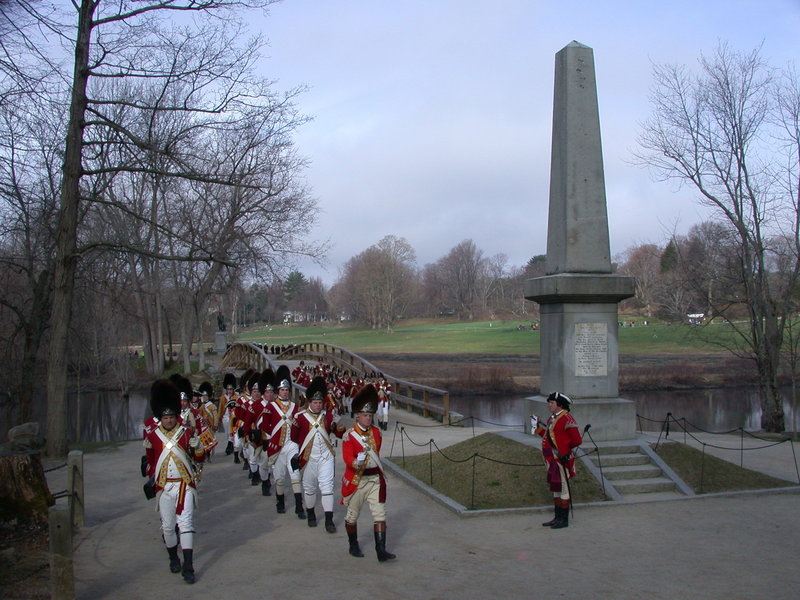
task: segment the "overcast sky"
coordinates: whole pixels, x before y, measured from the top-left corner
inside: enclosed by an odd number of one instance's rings
[[[763,42],[762,55],[776,67],[797,59],[800,44],[800,0],[586,1],[488,0],[286,0],[272,7],[268,16],[253,23],[269,40],[262,72],[277,81],[278,90],[307,84],[309,90],[298,99],[299,110],[314,118],[296,136],[297,149],[310,161],[305,177],[319,206],[318,224],[306,234],[313,239],[330,239],[333,244],[324,269],[304,260],[296,266],[308,277],[321,277],[326,286],[334,283],[344,262],[390,234],[406,238],[416,251],[418,267],[437,261],[462,240],[472,239],[487,257],[504,253],[509,266],[523,266],[532,256],[546,252],[554,54],[574,39],[593,48],[597,77],[612,257],[637,243],[663,243],[673,230],[683,234],[706,215],[692,190],[652,181],[647,171],[631,164],[641,123],[648,117],[653,63],[686,64],[694,68],[701,53],[711,54],[720,39],[738,50],[750,51]]]

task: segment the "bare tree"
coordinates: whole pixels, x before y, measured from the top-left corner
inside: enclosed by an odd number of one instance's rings
[[[722,43],[710,57],[700,57],[700,73],[694,76],[684,66],[656,66],[651,118],[643,125],[640,159],[660,178],[691,186],[698,194],[701,202],[713,208],[735,233],[738,256],[738,277],[748,315],[745,325],[730,321],[756,366],[762,399],[762,427],[769,432],[784,430],[784,414],[778,378],[786,318],[793,305],[790,297],[797,285],[800,272],[800,165],[800,86],[794,70],[776,71],[763,61],[758,50],[747,53],[733,51]],[[780,236],[791,240],[791,260],[775,261],[773,241]],[[783,264],[782,272],[774,272],[776,264]]]
[[[480,307],[482,282],[486,275],[486,261],[482,252],[472,240],[464,240],[449,251],[447,255],[440,260],[440,275],[449,300],[461,318],[473,320]]]
[[[19,1],[15,3],[37,25],[43,48],[58,48],[51,38],[58,38],[74,49],[72,69],[63,69],[55,62],[60,58],[36,54],[57,73],[71,73],[63,82],[67,100],[53,96],[54,105],[68,104],[59,198],[59,214],[55,237],[55,257],[47,386],[47,454],[60,455],[66,451],[64,391],[66,382],[66,361],[78,258],[102,244],[81,240],[79,225],[94,205],[108,200],[107,191],[120,172],[138,172],[164,179],[177,177],[247,189],[261,185],[229,177],[231,170],[220,173],[208,169],[193,150],[199,146],[175,145],[176,136],[144,136],[124,117],[150,111],[183,115],[185,124],[180,130],[190,138],[198,128],[227,128],[245,118],[245,108],[260,96],[250,74],[260,42],[256,39],[243,46],[236,41],[244,38],[234,8],[268,6],[272,0],[195,0],[140,2],[125,0],[113,3],[85,0],[73,3],[75,25],[64,25],[73,19],[50,5]],[[224,262],[228,258],[210,253],[186,240],[182,255],[170,258]],[[136,95],[143,82],[161,82],[162,93],[156,97]],[[119,242],[105,245],[122,250],[134,250]],[[159,191],[162,182],[157,182],[153,189]]]
[[[619,273],[634,277],[636,289],[635,298],[640,304],[646,316],[652,317],[656,308],[660,281],[660,260],[662,252],[660,248],[654,244],[640,244],[627,249],[623,254],[622,262],[619,268]]]
[[[414,250],[405,239],[391,235],[383,238],[376,244],[348,261],[343,270],[343,275],[340,282],[347,297],[339,299],[345,303],[348,314],[374,328],[385,328],[390,329],[403,314],[415,291],[416,277],[414,266],[416,258]]]

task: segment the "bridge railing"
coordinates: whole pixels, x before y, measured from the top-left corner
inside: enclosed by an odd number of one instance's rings
[[[363,377],[373,373],[380,373],[392,386],[392,400],[397,406],[449,423],[450,419],[450,399],[448,391],[415,383],[392,376],[362,357],[342,347],[322,342],[309,342],[301,344],[293,345],[274,357],[276,362],[306,360],[316,361],[353,372]],[[269,367],[276,370],[275,362],[257,345],[250,343],[235,343],[230,346],[222,361],[223,368],[246,368],[251,367],[261,369]]]
[[[251,368],[262,371],[268,368],[275,370],[276,366],[268,355],[259,345],[253,343],[237,342],[229,346],[225,353],[221,364],[221,368],[226,369],[243,369]]]

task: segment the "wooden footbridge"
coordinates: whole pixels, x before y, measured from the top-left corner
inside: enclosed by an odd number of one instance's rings
[[[237,342],[229,346],[224,355],[221,365],[222,370],[245,370],[249,368],[261,371],[270,367],[274,372],[279,364],[291,363],[290,369],[301,360],[307,363],[322,363],[348,371],[362,378],[378,373],[393,386],[392,401],[397,406],[435,418],[445,423],[450,423],[449,396],[448,391],[406,381],[392,376],[368,361],[344,348],[326,343],[314,342],[292,345],[273,355],[264,351],[265,345]],[[293,386],[302,387],[293,382]]]

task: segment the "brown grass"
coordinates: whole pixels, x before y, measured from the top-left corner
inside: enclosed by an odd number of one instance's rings
[[[658,445],[656,451],[696,493],[711,493],[759,489],[767,489],[794,486],[794,483],[742,468],[732,463],[704,453],[694,448],[678,442],[669,442]]]

